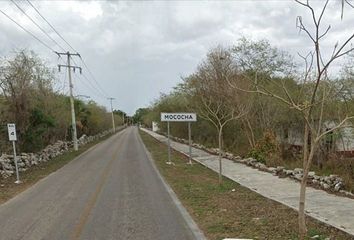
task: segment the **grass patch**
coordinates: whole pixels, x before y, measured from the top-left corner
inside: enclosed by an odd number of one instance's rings
[[[282,240],[296,240],[298,227],[297,222],[297,212],[283,205],[268,199],[228,179],[224,178],[221,187],[218,183],[218,177],[216,173],[199,164],[196,163],[191,166],[187,164],[188,158],[174,150],[171,155],[174,166],[165,164],[167,157],[167,150],[166,146],[144,132],[140,131],[141,136],[147,148],[151,153],[159,170],[183,204],[205,234],[208,239],[217,240],[229,237],[240,238]],[[321,223],[314,219],[308,218],[309,239],[315,235],[319,235],[319,239],[324,239],[327,237],[338,240],[348,240],[354,238],[341,231]]]
[[[23,182],[20,184],[15,184],[16,178],[16,174],[15,174],[8,178],[4,179],[0,178],[0,205],[33,185],[43,178],[47,176],[51,173],[56,171],[75,158],[79,155],[86,151],[93,146],[107,139],[114,134],[109,134],[109,135],[80,147],[78,151],[70,151],[54,158],[46,162],[43,162],[36,166],[32,166],[31,168],[24,172],[20,172],[20,180]]]

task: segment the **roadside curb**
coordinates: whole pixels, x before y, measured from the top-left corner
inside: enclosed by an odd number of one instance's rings
[[[152,165],[152,166],[156,173],[159,179],[160,179],[168,193],[171,198],[188,226],[193,234],[196,240],[207,240],[207,239],[196,223],[193,219],[180,201],[175,193],[169,185],[165,180],[158,170],[151,154],[146,147],[141,138],[140,134],[138,134],[138,138],[143,147],[148,159],[149,159]]]

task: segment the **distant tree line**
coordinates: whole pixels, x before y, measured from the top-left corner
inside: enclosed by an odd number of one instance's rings
[[[226,150],[240,154],[244,156],[253,155],[260,161],[266,161],[266,159],[279,157],[284,158],[288,153],[286,148],[292,146],[282,146],[276,138],[283,136],[289,129],[303,133],[306,122],[303,117],[303,110],[308,108],[316,82],[312,80],[314,73],[300,71],[305,66],[294,63],[294,57],[288,53],[273,46],[266,40],[255,41],[244,38],[240,38],[235,46],[227,47],[218,46],[210,50],[205,58],[192,74],[182,79],[182,83],[178,84],[170,94],[163,94],[148,107],[139,109],[134,116],[136,120],[150,128],[153,121],[158,122],[161,131],[166,132],[166,124],[160,121],[160,112],[196,112],[199,117],[197,122],[193,124],[193,140],[209,146],[218,146],[218,140],[219,130],[223,128],[222,135],[223,146]],[[329,122],[340,123],[344,120],[348,120],[347,125],[352,123],[351,117],[354,113],[353,85],[354,75],[353,58],[348,57],[343,69],[332,76],[326,75],[322,78],[315,98],[316,102],[311,118],[306,121],[311,122],[312,129],[320,124],[322,128]],[[174,123],[171,127],[171,132],[174,136],[187,138],[188,134],[185,123]],[[330,132],[323,132],[326,136]]]

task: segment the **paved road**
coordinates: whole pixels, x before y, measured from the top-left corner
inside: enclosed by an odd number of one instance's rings
[[[69,240],[84,239],[111,240],[126,239],[182,240],[194,239],[192,232],[171,198],[148,158],[141,142],[136,128],[129,128],[117,134],[79,157],[13,199],[0,206],[0,240],[7,240],[17,239],[32,240],[46,239],[51,240]]]
[[[300,184],[290,179],[284,178],[282,179],[269,173],[263,172],[233,161],[223,158],[223,175],[260,194],[290,207],[296,210],[298,209],[298,203]],[[307,190],[306,211],[308,215],[318,220],[342,230],[354,236],[354,215],[352,214],[354,207],[354,200],[349,198],[336,196],[320,190],[309,187]],[[194,160],[218,173],[219,168],[218,157],[196,148],[192,148],[192,155]],[[189,146],[171,140],[171,147],[174,149],[187,155],[189,151]],[[167,142],[167,138],[151,131],[145,129],[145,131],[160,141]]]

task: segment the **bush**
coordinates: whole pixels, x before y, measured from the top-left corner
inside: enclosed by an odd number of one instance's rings
[[[263,136],[261,140],[257,142],[256,146],[248,153],[248,157],[251,157],[255,159],[260,162],[265,164],[271,162],[269,161],[274,162],[275,159],[279,159],[279,152],[280,154],[278,143],[276,140],[276,137],[274,133],[270,131],[266,131]]]
[[[247,156],[250,157],[251,157],[257,160],[257,161],[265,164],[266,162],[266,156],[264,152],[260,149],[259,150],[256,146],[256,148],[254,148],[249,152]]]

